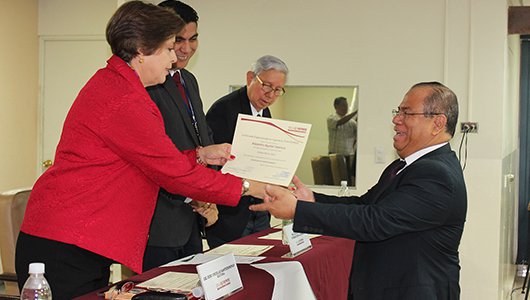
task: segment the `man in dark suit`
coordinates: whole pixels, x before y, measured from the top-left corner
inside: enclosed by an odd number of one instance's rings
[[[268,55],[260,58],[252,65],[252,69],[246,73],[246,86],[239,89],[217,100],[207,112],[206,117],[208,124],[212,130],[215,143],[232,143],[238,116],[239,113],[270,118],[271,114],[269,108],[285,91],[284,87],[287,79],[288,69],[285,63],[277,57]],[[219,220],[207,229],[207,238],[209,246],[213,248],[246,235],[270,228],[270,215],[266,212],[250,212],[248,208],[249,204],[257,203],[258,199],[248,196],[244,196],[236,207],[218,206],[219,214]]]
[[[197,28],[198,16],[196,11],[189,6],[179,1],[167,0],[158,5],[170,8],[182,18],[186,24],[183,30],[177,35],[174,50],[177,57],[177,62],[163,84],[147,88],[149,94],[158,107],[162,115],[167,134],[179,150],[187,150],[209,145],[213,143],[206,121],[197,81],[193,74],[184,69],[195,52],[198,46],[198,37]],[[204,215],[209,223],[214,223],[218,215],[214,204],[205,204],[193,201],[185,196],[172,194],[162,189],[159,192],[156,208],[151,223],[148,242],[144,256],[143,271],[150,269],[191,254],[202,252],[202,238],[201,231],[205,221],[195,210]],[[177,80],[183,85],[179,88]]]
[[[449,142],[454,133],[458,117],[457,98],[451,90],[436,81],[416,84],[408,91],[393,117],[394,131],[394,146],[400,158],[386,168],[376,185],[362,196],[337,197],[314,193],[306,187],[295,177],[296,190],[292,192],[279,187],[268,186],[265,202],[250,208],[254,210],[268,209],[274,216],[284,219],[294,218],[294,230],[299,232],[316,233],[353,239],[357,241],[355,249],[350,280],[350,299],[386,299],[460,299],[458,249],[463,231],[467,208],[466,188],[460,164],[455,154],[450,148]]]

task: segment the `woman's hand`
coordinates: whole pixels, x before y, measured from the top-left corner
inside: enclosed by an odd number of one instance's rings
[[[201,147],[197,148],[197,162],[200,164],[213,165],[217,165],[221,166],[225,164],[227,160],[232,160],[235,158],[230,153],[231,149],[231,145],[227,143],[218,144]]]
[[[311,202],[315,202],[313,191],[304,185],[299,178],[295,175],[293,178],[292,182],[294,185],[294,187],[289,187],[295,197],[300,200]]]

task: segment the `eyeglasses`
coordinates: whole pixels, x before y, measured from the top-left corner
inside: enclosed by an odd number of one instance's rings
[[[256,78],[261,85],[261,88],[264,93],[269,93],[273,91],[275,96],[281,96],[286,93],[285,92],[284,88],[278,88],[274,89],[271,85],[267,83],[263,83],[263,82],[256,74]]]
[[[425,116],[426,117],[437,115],[442,115],[445,113],[433,112],[420,112],[422,113],[409,112],[403,111],[398,108],[399,109],[394,109],[392,110],[392,114],[394,117],[397,116],[401,116],[405,118],[408,116],[421,115]]]

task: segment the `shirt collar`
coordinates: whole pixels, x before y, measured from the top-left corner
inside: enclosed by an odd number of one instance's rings
[[[174,75],[174,74],[178,72],[180,75],[180,79],[182,84],[183,83],[182,74],[180,69],[171,69],[169,70],[169,74],[172,78]]]
[[[263,109],[259,111],[257,111],[255,107],[254,107],[251,102],[250,105],[252,113],[253,116],[257,116],[257,114],[260,114],[260,116],[263,116]]]
[[[415,161],[422,157],[423,156],[449,143],[447,142],[443,142],[445,143],[438,144],[419,150],[405,158],[404,160],[406,163],[405,168],[404,166],[401,170],[397,172],[398,174],[407,167]]]

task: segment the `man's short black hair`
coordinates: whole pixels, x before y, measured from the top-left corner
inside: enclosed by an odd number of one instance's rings
[[[193,22],[197,23],[199,19],[197,12],[190,6],[180,1],[171,0],[167,0],[158,4],[158,6],[165,7],[169,8],[177,14],[183,19],[186,24]]]
[[[346,102],[347,104],[347,98],[341,96],[336,98],[335,97],[334,103],[334,105],[335,109],[338,105],[340,105],[341,102]]]

